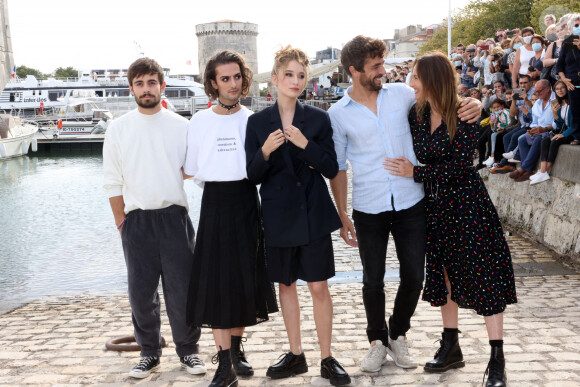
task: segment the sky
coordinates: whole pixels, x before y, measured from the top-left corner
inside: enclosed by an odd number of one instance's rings
[[[60,67],[72,66],[77,69],[126,68],[143,52],[147,56],[155,59],[164,67],[171,68],[171,74],[198,74],[196,25],[222,20],[232,20],[258,24],[258,72],[270,71],[275,51],[287,44],[303,49],[310,57],[314,57],[317,51],[331,46],[340,48],[349,40],[359,34],[382,39],[393,38],[394,30],[417,24],[424,26],[441,22],[448,14],[449,1],[452,8],[463,8],[470,0],[370,0],[358,2],[341,0],[327,1],[284,1],[248,0],[244,1],[218,0],[167,0],[163,1],[141,0],[7,0],[14,60],[16,66],[24,65],[49,73]]]

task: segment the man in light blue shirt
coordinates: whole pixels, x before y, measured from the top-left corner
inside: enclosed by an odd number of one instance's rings
[[[362,36],[357,36],[343,47],[341,59],[344,68],[351,77],[353,85],[345,92],[345,96],[329,110],[340,173],[331,182],[331,187],[343,226],[339,233],[347,244],[354,247],[358,246],[363,268],[363,299],[367,320],[367,335],[371,346],[361,364],[361,371],[379,372],[387,353],[394,359],[396,365],[403,368],[415,368],[416,363],[408,351],[405,333],[410,329],[410,321],[416,307],[423,286],[426,236],[426,222],[423,185],[410,179],[392,175],[382,167],[386,157],[394,158],[402,156],[417,164],[407,116],[415,101],[414,90],[403,84],[389,84],[383,88],[382,79],[386,75],[383,58],[386,53],[386,47],[383,41]],[[395,300],[394,308],[387,327],[385,312],[384,280],[386,253],[389,233],[393,234],[400,266],[400,283]],[[354,227],[347,212],[347,159],[352,167],[353,196],[352,200]],[[469,103],[468,118],[477,118],[481,109],[481,103]],[[460,118],[465,118],[463,107],[460,112]]]
[[[550,83],[546,80],[539,80],[535,86],[535,92],[538,97],[532,108],[532,123],[526,133],[518,138],[518,146],[520,153],[522,162],[520,168],[508,175],[517,182],[529,181],[541,152],[541,141],[545,136],[549,136],[549,132],[556,127],[550,101],[552,100],[553,96]]]

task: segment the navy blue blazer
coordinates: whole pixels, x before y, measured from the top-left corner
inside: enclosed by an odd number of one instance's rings
[[[265,238],[266,243],[271,246],[288,247],[305,245],[342,227],[337,211],[330,197],[327,185],[323,177],[330,179],[338,174],[338,165],[332,137],[332,129],[328,114],[323,110],[297,102],[292,125],[298,128],[309,141],[304,151],[288,141],[272,152],[268,161],[264,159],[261,148],[270,133],[283,128],[277,104],[252,115],[248,119],[245,143],[248,179],[255,184],[261,184],[260,190]]]

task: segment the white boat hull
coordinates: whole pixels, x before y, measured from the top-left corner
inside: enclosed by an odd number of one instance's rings
[[[0,139],[0,160],[16,157],[28,154],[31,147],[31,145],[35,151],[36,149],[36,140],[34,137],[39,128],[35,127],[31,127],[31,129],[27,131],[27,134],[20,135],[12,138]]]

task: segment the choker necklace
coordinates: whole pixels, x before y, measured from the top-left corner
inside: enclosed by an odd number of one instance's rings
[[[227,110],[228,114],[230,113],[232,109],[236,108],[240,103],[239,99],[235,104],[231,105],[227,105],[223,104],[218,98],[218,102],[219,106]]]

